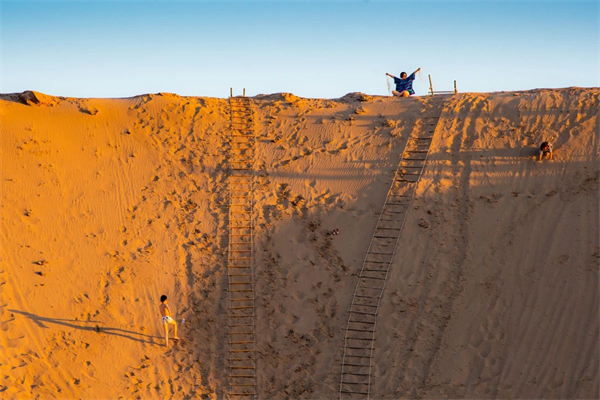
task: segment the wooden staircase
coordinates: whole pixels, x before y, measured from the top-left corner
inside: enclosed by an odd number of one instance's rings
[[[423,124],[413,131],[397,168],[369,245],[352,299],[345,333],[339,392],[340,399],[369,399],[372,395],[371,390],[373,359],[377,318],[391,265],[395,255],[408,210],[415,193],[417,185],[426,165],[427,159],[437,124],[443,109],[444,100],[429,98],[425,105],[422,118]]]
[[[229,183],[228,247],[227,266],[229,299],[228,312],[228,398],[256,398],[255,314],[254,271],[253,267],[254,247],[253,205],[255,140],[252,101],[245,97],[229,97],[231,121],[229,160]]]

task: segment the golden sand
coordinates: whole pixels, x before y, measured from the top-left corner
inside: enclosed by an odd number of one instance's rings
[[[226,255],[228,100],[160,94],[121,99],[60,98],[31,92],[0,96],[1,205],[0,398],[110,399],[223,397],[227,363],[227,296]],[[375,398],[599,398],[599,390],[599,89],[572,88],[484,94],[466,93],[448,97],[434,136],[429,160],[406,221],[377,322],[372,391]],[[288,93],[253,97],[256,116],[255,267],[258,390],[261,398],[337,399],[344,330],[357,276],[400,156],[413,129],[422,124],[423,98],[398,99],[352,94],[333,100],[299,98]],[[158,311],[159,295],[166,294],[180,324],[181,344],[164,347]],[[534,154],[541,141],[555,138],[555,161],[534,161]]]

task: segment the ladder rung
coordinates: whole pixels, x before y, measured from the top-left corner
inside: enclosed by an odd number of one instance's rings
[[[371,358],[370,354],[369,356],[367,356],[361,355],[361,356],[346,354],[346,357],[363,358]],[[369,350],[371,349],[367,349],[365,350]],[[347,346],[346,348],[348,348]]]
[[[253,332],[231,332],[228,334],[233,335],[252,335],[255,333]]]
[[[230,345],[245,344],[252,344],[255,342],[251,341],[240,341],[238,342],[229,342]]]
[[[250,277],[254,275],[250,274],[228,274],[228,276],[239,276]]]
[[[253,282],[229,282],[230,285],[242,284],[245,285],[253,284]]]
[[[360,374],[356,373],[344,372],[344,375],[359,376],[368,376],[371,374]]]
[[[339,392],[349,394],[364,395],[369,395],[369,393],[367,392],[359,392],[345,391],[343,390]]]
[[[367,269],[363,269],[362,272],[388,272],[388,270],[379,270]]]
[[[351,340],[368,341],[375,341],[375,338],[359,338],[349,337],[344,338],[347,340]]]
[[[353,382],[341,381],[342,384],[360,385],[368,385],[368,383],[366,382]],[[359,392],[352,392],[350,393],[355,393],[359,394]],[[366,392],[365,394],[367,394]]]
[[[376,313],[361,312],[357,311],[351,310],[349,312],[351,313],[365,315],[370,315],[375,316],[378,314]]]
[[[355,297],[366,298],[380,298],[380,296],[370,296],[358,295],[354,295]],[[355,321],[351,321],[349,322],[353,322]]]
[[[368,277],[366,276],[359,276],[359,279],[366,279],[381,280],[385,280],[385,278]]]
[[[366,304],[351,303],[351,307],[352,305],[359,306],[370,307],[374,308],[378,308],[378,305]]]
[[[236,290],[229,290],[227,291],[231,293],[236,292],[253,292],[253,289],[238,289]]]
[[[361,347],[349,346],[344,347],[347,349],[358,350],[372,350],[372,347]]]
[[[365,330],[350,328],[346,329],[349,331],[366,332],[372,333],[376,331],[370,330]]]
[[[233,307],[229,307],[230,310],[235,310],[246,309],[250,309],[254,308],[253,304],[252,306],[245,306]]]
[[[371,367],[371,365],[369,364],[341,364],[344,366],[362,367]]]
[[[393,253],[382,253],[374,252],[370,252],[366,254],[381,255],[393,255]]]

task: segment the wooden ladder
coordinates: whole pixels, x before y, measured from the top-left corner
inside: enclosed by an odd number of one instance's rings
[[[443,109],[443,100],[430,98],[426,101],[422,118],[423,124],[412,132],[401,158],[390,187],[367,251],[351,303],[345,334],[339,393],[340,399],[371,398],[371,382],[377,317],[388,276],[410,205],[415,193],[417,185],[425,167],[436,127]]]
[[[228,398],[256,398],[255,309],[254,274],[253,270],[254,246],[253,205],[255,140],[252,101],[243,96],[229,98],[231,122],[229,161],[229,190],[228,251],[227,264],[229,303],[228,308]]]

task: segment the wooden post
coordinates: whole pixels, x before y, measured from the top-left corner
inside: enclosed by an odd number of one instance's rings
[[[244,98],[246,96],[246,92],[244,87],[243,89],[243,94]]]
[[[455,94],[459,93],[457,91],[457,87],[456,80],[454,80],[454,92]]]
[[[231,86],[230,89],[230,97],[233,97],[232,90]]]
[[[434,94],[433,89],[431,75],[428,75],[430,84],[430,92],[432,96]]]

